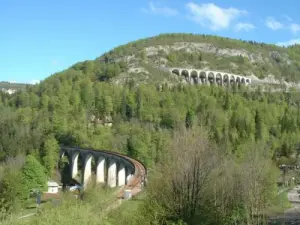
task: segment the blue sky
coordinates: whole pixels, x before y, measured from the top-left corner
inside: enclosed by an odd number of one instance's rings
[[[182,32],[219,35],[234,38],[277,44],[283,44],[300,43],[300,0],[289,0],[285,2],[277,0],[217,0],[213,1],[187,0],[155,0],[151,1],[141,0],[52,0],[2,0],[0,7],[0,80],[32,83],[45,78],[56,72],[60,71],[79,61],[95,58],[114,47],[138,39],[168,32]]]

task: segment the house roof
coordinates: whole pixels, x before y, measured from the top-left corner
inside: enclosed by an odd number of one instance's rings
[[[59,186],[57,182],[53,181],[48,181],[47,184],[49,186],[53,186],[51,187],[55,186],[53,187]]]

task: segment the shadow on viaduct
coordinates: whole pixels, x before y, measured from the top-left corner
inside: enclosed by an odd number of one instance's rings
[[[68,169],[63,172],[63,173],[68,175],[69,178],[73,179],[77,177],[79,170],[81,173],[81,184],[85,189],[92,176],[94,171],[96,178],[96,183],[99,184],[101,183],[106,184],[110,187],[113,187],[126,185],[136,172],[137,168],[138,169],[134,163],[135,160],[131,159],[127,156],[114,152],[102,150],[85,149],[74,147],[69,147],[61,146],[60,151],[60,159],[64,158],[69,162],[64,162],[69,166],[63,166]],[[143,179],[145,179],[146,174],[143,174]]]
[[[193,84],[199,84],[216,85],[223,86],[236,84],[240,85],[241,84],[247,85],[251,84],[251,78],[239,75],[222,72],[214,71],[208,71],[193,69],[176,68],[172,68],[168,70],[173,74],[175,74],[180,77],[188,83]]]

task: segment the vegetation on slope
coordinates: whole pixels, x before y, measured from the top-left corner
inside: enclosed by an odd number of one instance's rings
[[[10,158],[0,165],[0,198],[1,202],[0,215],[0,220],[12,212],[16,212],[22,208],[26,204],[30,197],[31,191],[38,189],[42,191],[46,191],[47,177],[45,173],[44,168],[36,158],[31,155],[27,155],[26,157],[19,156],[15,158]]]
[[[76,200],[72,194],[65,193],[59,204],[54,207],[51,201],[47,202],[45,206],[41,209],[37,210],[37,215],[25,218],[8,217],[5,221],[1,221],[1,224],[6,225],[22,225],[26,224],[31,225],[76,225],[89,224],[94,225],[103,224],[105,221],[106,214],[105,212],[112,202],[115,201],[115,197],[110,190],[105,189],[101,188],[91,190],[87,190],[85,201],[80,201]]]
[[[194,220],[201,214],[210,217],[201,219],[208,224],[214,224],[216,219],[230,223],[236,221],[240,224],[252,222],[259,224],[256,215],[265,211],[275,197],[278,165],[283,164],[296,165],[299,153],[300,115],[299,95],[293,92],[263,93],[258,89],[252,92],[245,87],[234,86],[227,88],[200,86],[172,85],[164,84],[160,89],[156,84],[161,84],[160,77],[168,77],[165,73],[153,66],[153,59],[138,45],[152,46],[155,41],[160,44],[184,40],[207,42],[212,40],[231,43],[230,48],[240,43],[252,54],[256,51],[276,51],[280,54],[289,54],[292,68],[296,65],[292,60],[297,58],[297,46],[288,48],[236,41],[212,37],[177,34],[179,35],[164,35],[139,41],[117,49],[95,60],[76,64],[71,68],[56,74],[36,86],[27,86],[24,90],[10,96],[0,92],[0,162],[23,155],[32,157],[44,167],[38,177],[46,176],[50,178],[55,176],[59,144],[72,145],[117,151],[139,159],[153,172],[148,193],[145,203],[153,202],[157,207],[152,210],[145,208],[144,204],[138,210],[137,221],[144,219],[145,224],[153,222],[164,224],[181,219],[190,224],[195,224]],[[189,186],[183,186],[179,189],[174,189],[173,183],[181,182],[185,185],[190,184],[185,180],[176,180],[167,168],[173,168],[177,171],[181,164],[171,164],[177,160],[166,156],[181,154],[178,159],[193,160],[183,155],[191,150],[192,156],[202,142],[209,143],[206,151],[210,150],[215,159],[220,161],[220,167],[213,167],[207,175],[208,179],[201,183],[195,183],[197,176],[191,178],[191,182],[200,194],[194,195]],[[18,212],[29,189],[19,189],[17,177],[22,173],[23,163],[5,181],[6,186],[0,189],[0,197],[8,204],[0,206],[9,212]],[[130,63],[118,59],[134,49],[140,51],[141,65],[151,72],[150,83],[136,85],[136,79],[126,78],[126,74],[131,67]],[[192,59],[187,53],[169,53],[174,54],[167,63],[174,61],[183,62],[185,58],[192,66],[193,60],[203,61],[204,53]],[[160,191],[177,202],[183,202],[183,209],[168,199],[161,198]],[[111,81],[123,76],[128,80],[121,86]],[[225,189],[223,178],[217,175],[219,171],[227,172],[224,176],[229,183]],[[4,193],[19,193],[13,200]],[[226,202],[217,200],[212,190]],[[234,192],[237,187],[242,187],[243,193]],[[199,202],[207,203],[206,206],[193,203],[195,199]],[[200,169],[211,165],[196,164]],[[187,199],[176,199],[181,193]],[[150,210],[149,217],[142,213]],[[192,210],[187,206],[192,200]],[[187,173],[194,168],[186,167]],[[277,68],[278,64],[272,63],[273,68]],[[160,183],[165,189],[157,188]],[[256,184],[254,189],[246,188]],[[0,175],[0,183],[5,179]],[[183,139],[179,138],[177,134],[182,134]],[[167,179],[161,180],[160,174]],[[202,131],[197,133],[200,126]]]
[[[161,158],[163,161],[157,164],[155,172],[151,174],[150,184],[146,188],[146,194],[128,202],[124,202],[120,209],[104,211],[108,205],[107,196],[103,196],[103,189],[93,189],[91,193],[87,191],[87,196],[83,202],[65,199],[60,207],[43,210],[41,214],[28,220],[28,224],[79,224],[83,223],[94,224],[122,224],[126,225],[153,224],[224,224],[262,224],[265,220],[265,212],[275,199],[277,194],[276,181],[278,172],[270,159],[268,147],[261,142],[257,143],[251,142],[244,145],[245,149],[250,149],[243,157],[238,159],[231,155],[227,155],[224,151],[209,140],[207,133],[198,127],[190,128],[178,127],[172,136],[172,142]],[[21,224],[21,221],[12,220],[5,224]]]
[[[215,36],[188,34],[164,34],[132,42],[114,49],[94,60],[86,61],[78,63],[67,70],[73,73],[79,71],[91,77],[95,80],[105,81],[110,80],[117,83],[124,83],[126,80],[134,78],[138,83],[148,82],[159,83],[163,82],[176,83],[174,79],[177,76],[171,76],[163,70],[159,74],[152,71],[156,69],[166,67],[184,67],[211,70],[217,70],[246,75],[254,75],[260,78],[264,78],[271,75],[280,80],[282,78],[288,81],[300,81],[299,76],[300,66],[299,62],[300,56],[300,47],[296,45],[287,48],[251,41],[245,41],[237,40]]]
[[[172,88],[164,86],[162,90],[153,85],[142,85],[136,86],[132,83],[122,87],[108,83],[92,82],[88,76],[66,76],[55,78],[11,97],[4,95],[1,110],[2,116],[1,125],[1,160],[21,154],[31,154],[41,162],[47,169],[49,176],[52,175],[56,159],[52,155],[57,150],[51,150],[52,143],[57,142],[61,144],[112,150],[122,152],[142,161],[150,168],[154,169],[161,161],[165,162],[164,155],[172,145],[172,135],[184,121],[186,128],[202,126],[208,131],[208,137],[220,147],[223,154],[232,159],[239,165],[243,159],[254,147],[248,147],[252,143],[260,143],[268,152],[266,161],[272,159],[274,163],[278,165],[282,163],[294,164],[297,160],[300,126],[299,102],[296,93],[263,93],[250,91],[242,87],[229,89],[201,86],[176,86]],[[112,127],[106,126],[104,122],[111,117],[109,121],[113,123]],[[269,182],[274,184],[277,180],[268,175]]]

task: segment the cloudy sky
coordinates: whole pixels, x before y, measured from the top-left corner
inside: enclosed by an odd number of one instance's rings
[[[23,82],[36,82],[56,72],[64,69],[79,61],[95,58],[114,47],[138,39],[168,32],[184,32],[217,35],[240,39],[284,45],[300,42],[300,17],[299,13],[300,0],[292,0],[283,1],[275,0],[217,0],[213,1],[155,0],[151,1],[143,0],[54,0],[2,0],[0,10],[0,80]]]

